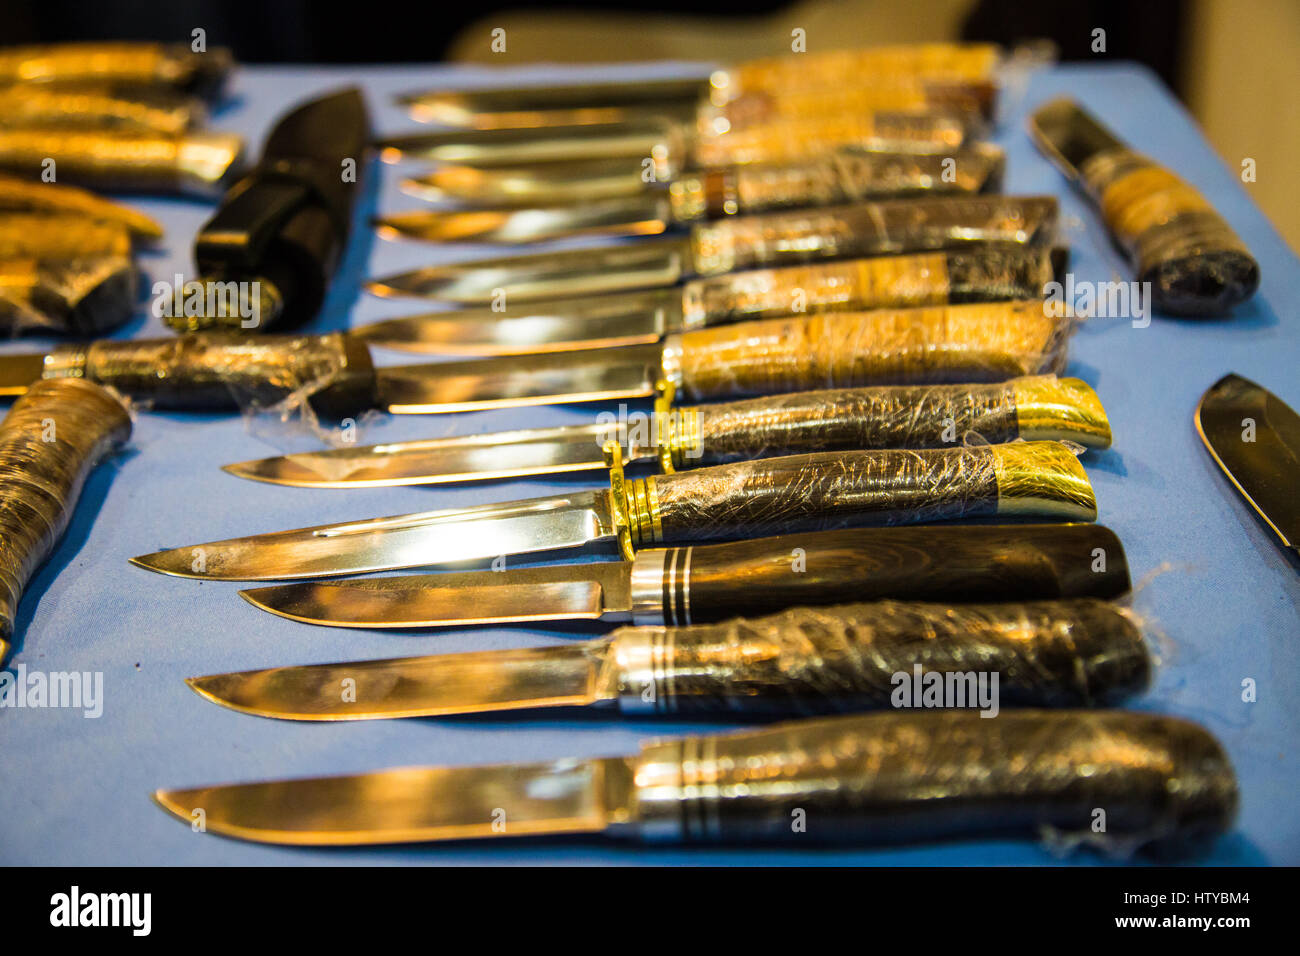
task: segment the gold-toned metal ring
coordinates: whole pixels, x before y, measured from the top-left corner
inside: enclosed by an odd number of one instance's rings
[[[622,449],[617,441],[609,440],[602,447],[603,456],[610,471],[610,486],[611,514],[620,550],[624,559],[630,561],[635,557],[628,517],[627,492],[624,473]]]
[[[676,438],[674,425],[673,406],[676,389],[674,384],[666,378],[660,378],[655,385],[654,414],[654,433],[656,440],[656,448],[661,469],[666,474],[672,474],[676,470],[674,460],[673,451]]]

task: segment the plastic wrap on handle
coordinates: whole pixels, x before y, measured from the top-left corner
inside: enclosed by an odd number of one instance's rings
[[[126,227],[118,223],[89,220],[84,216],[71,213],[28,213],[0,211],[0,260],[31,259],[50,261],[93,258],[106,256],[129,257],[132,250],[131,236]]]
[[[85,479],[102,457],[130,437],[131,420],[119,400],[96,384],[75,380],[37,382],[15,402],[0,426],[0,663],[6,655],[21,595],[32,574],[56,546],[68,524]]]
[[[209,197],[222,194],[242,153],[242,139],[234,134],[198,131],[175,135],[115,130],[85,130],[27,127],[10,129],[0,128],[0,167],[19,175],[38,178],[53,160],[57,180],[108,189],[177,192]]]
[[[311,402],[317,413],[333,419],[353,415],[373,406],[374,372],[365,344],[337,332],[318,336],[287,336],[191,335],[155,340],[100,341],[90,345],[62,347],[46,357],[45,377],[82,377],[111,386],[134,400],[159,408],[192,410],[266,407],[297,395]]]
[[[81,87],[72,89],[31,84],[20,84],[0,89],[0,126],[33,126],[48,125],[68,127],[129,129],[176,135],[203,121],[204,111],[201,103],[188,97],[158,93],[121,95],[105,88]]]
[[[109,256],[100,258],[47,263],[21,259],[0,261],[0,331],[11,334],[72,334],[85,337],[95,336],[119,326],[132,315],[137,299],[139,272],[129,257]]]
[[[1086,189],[1095,198],[1111,231],[1136,263],[1139,281],[1151,283],[1153,301],[1159,310],[1178,315],[1220,315],[1254,294],[1260,279],[1259,265],[1240,238],[1199,192],[1169,170],[1136,153],[1126,150],[1112,150],[1097,154],[1082,165],[1081,176]]]
[[[212,48],[200,53],[192,51],[188,44],[160,44],[145,42],[86,42],[12,47],[0,50],[0,83],[37,83],[54,85],[100,83],[130,86],[162,86],[189,89],[200,95],[211,96],[217,93],[233,65],[233,57],[227,48]]]
[[[803,716],[927,705],[916,691],[939,680],[933,706],[977,708],[995,718],[1002,706],[1072,707],[1112,705],[1146,690],[1153,666],[1140,629],[1129,613],[1097,599],[1017,603],[949,605],[886,601],[822,607],[798,607],[767,617],[749,617],[688,627],[629,627],[614,631],[610,656],[618,676],[618,699],[623,709],[696,715]]]
[[[968,711],[894,712],[793,722],[747,733],[666,741],[645,746],[635,763],[636,809],[622,830],[626,835],[652,840],[817,843],[896,843],[974,836],[1034,836],[1054,846],[1088,843],[1120,856],[1144,849],[1168,855],[1200,849],[1232,824],[1239,796],[1232,767],[1220,744],[1201,726],[1179,719],[1133,711],[1009,710],[990,720]],[[1098,810],[1105,812],[1106,831],[1093,832]]]
[[[132,208],[106,199],[94,193],[59,183],[34,182],[11,176],[0,175],[0,215],[11,213],[38,213],[47,217],[69,215],[92,221],[122,226],[135,237],[147,239],[161,238],[163,234],[162,226],[152,218]]]
[[[854,79],[860,82],[873,82],[898,76],[915,75],[937,80],[993,80],[1002,58],[1000,48],[990,44],[929,43],[896,45],[771,57],[750,60],[730,68],[713,83],[715,99],[722,102],[731,96],[762,91],[779,94],[789,90],[834,88]]]
[[[816,157],[844,147],[884,150],[908,150],[930,152],[949,152],[966,144],[972,135],[968,124],[958,115],[946,113],[880,111],[866,114],[830,115],[795,121],[777,121],[753,125],[697,139],[693,152],[693,165],[706,167],[789,162]]]
[[[836,313],[749,322],[742,325],[701,329],[665,338],[664,369],[686,400],[708,400],[834,388],[855,388],[875,385],[997,381],[1063,371],[1074,319],[1046,314],[1042,300],[853,313]]]
[[[1020,442],[1007,445],[925,450],[882,450],[827,452],[729,464],[626,482],[627,511],[632,543],[636,547],[753,537],[871,525],[891,525],[1010,514],[1048,516],[1056,520],[1095,520],[1096,504],[1091,485],[1074,455],[1058,442]]]
[[[993,147],[982,145],[945,155],[908,152],[883,152],[846,149],[792,164],[755,164],[689,171],[680,176],[668,189],[674,221],[685,222],[701,219],[716,219],[785,209],[824,206],[897,197],[979,193],[993,188],[1000,182],[1004,163],[1003,153]]]
[[[743,93],[722,105],[703,108],[699,120],[702,131],[723,128],[734,130],[767,123],[796,122],[816,118],[894,112],[971,114],[976,117],[991,117],[996,99],[996,88],[984,81],[935,81],[923,76],[897,76],[864,85],[842,85],[817,89],[771,92]]]
[[[1054,197],[968,196],[914,200],[895,200],[737,218],[694,226],[691,233],[691,250],[696,273],[705,275],[805,261],[959,248],[973,242],[1050,243],[1055,235],[1059,207]]]

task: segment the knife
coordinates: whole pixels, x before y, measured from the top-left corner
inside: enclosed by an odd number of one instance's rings
[[[571,161],[528,167],[481,168],[446,164],[436,166],[424,175],[403,180],[400,187],[410,194],[433,202],[465,204],[477,209],[498,207],[500,214],[529,207],[624,199],[627,223],[640,227],[654,219],[665,223],[665,228],[698,220],[808,206],[820,206],[882,198],[989,192],[1001,181],[1004,162],[1002,151],[985,144],[976,144],[949,155],[845,149],[791,164],[755,164],[683,171],[665,180],[650,179],[638,161],[617,159]]]
[[[668,385],[685,400],[696,401],[803,391],[816,387],[847,388],[896,383],[989,382],[1062,370],[1074,318],[1056,315],[1039,300],[872,312],[828,314],[740,323],[668,336],[662,344],[417,365],[374,367],[364,343],[343,334],[255,337],[209,334],[60,346],[45,354],[0,354],[0,396],[22,394],[34,380],[63,377],[89,378],[158,409],[202,410],[309,404],[317,415],[337,421],[376,407],[398,414],[443,413],[490,408],[651,398]]]
[[[91,42],[9,47],[0,51],[0,83],[34,83],[56,85],[114,84],[123,86],[164,87],[186,90],[207,98],[216,98],[235,63],[229,49],[219,47],[195,53],[188,44],[163,44],[140,42]]]
[[[865,203],[812,210],[778,212],[696,224],[682,235],[600,246],[442,264],[373,280],[366,287],[378,295],[414,295],[470,304],[506,306],[513,302],[672,285],[687,277],[846,258],[960,248],[975,242],[996,242],[1019,246],[1049,244],[1054,240],[1058,209],[1055,197],[969,196]]]
[[[617,441],[623,463],[657,463],[664,472],[739,461],[837,449],[944,447],[975,437],[992,444],[1024,440],[1069,440],[1089,448],[1108,448],[1111,434],[1105,411],[1095,392],[1082,380],[1049,376],[1024,377],[989,385],[890,386],[806,392],[709,405],[671,407],[666,395],[656,401],[656,414],[579,425],[331,449],[253,460],[224,466],[224,470],[240,477],[289,486],[338,488],[436,484],[588,471],[606,466],[605,442]]]
[[[1300,486],[1300,419],[1290,407],[1266,389],[1235,374],[1229,374],[1217,382],[1200,398],[1195,417],[1198,433],[1215,461],[1255,511],[1281,539],[1283,546],[1300,555],[1300,513],[1297,509],[1297,490]]]
[[[75,215],[91,222],[122,226],[137,240],[151,240],[163,238],[163,227],[154,219],[129,207],[108,200],[88,191],[57,183],[32,182],[0,174],[0,217],[15,213],[51,215]],[[25,235],[30,232],[24,228],[21,233]]]
[[[206,831],[247,840],[294,845],[351,845],[595,833],[645,842],[833,844],[875,843],[993,836],[1072,837],[1073,842],[1126,853],[1139,848],[1165,856],[1200,850],[1231,826],[1239,802],[1235,775],[1222,747],[1204,728],[1180,719],[1141,712],[1013,709],[991,720],[969,711],[895,712],[804,720],[724,735],[666,739],[644,745],[637,755],[467,767],[409,767],[349,776],[305,778],[154,792],[156,803],[188,825],[201,819]],[[1104,835],[1093,828],[1097,807],[1107,808],[1108,827]]]
[[[110,256],[128,259],[132,251],[132,234],[119,222],[97,221],[72,212],[29,213],[0,211],[0,260],[25,259],[53,262]]]
[[[592,75],[585,82],[541,86],[516,83],[464,89],[423,91],[398,97],[417,120],[477,129],[528,128],[610,121],[646,114],[685,119],[693,118],[702,99],[719,105],[744,95],[787,94],[795,90],[835,88],[846,83],[877,83],[904,80],[924,80],[928,88],[942,91],[946,85],[992,86],[1001,52],[991,45],[926,44],[766,58],[692,76],[625,80]]]
[[[685,399],[694,401],[804,391],[815,385],[834,388],[900,383],[984,382],[1061,371],[1073,318],[1053,315],[1037,300],[905,310],[830,314],[742,323],[668,336],[662,344],[422,365],[374,367],[363,343],[343,335],[265,337],[259,345],[245,344],[239,336],[199,335],[172,340],[98,341],[86,346],[61,346],[45,355],[0,355],[0,394],[19,394],[38,378],[87,377],[160,408],[207,409],[308,402],[318,415],[337,420],[376,406],[396,414],[443,413],[491,408],[649,398],[668,386]]]
[[[592,620],[678,626],[718,622],[740,615],[772,614],[790,607],[862,602],[890,598],[926,601],[966,602],[1081,597],[1115,598],[1128,591],[1130,581],[1123,548],[1110,529],[1089,524],[964,525],[958,524],[869,528],[792,534],[771,538],[676,548],[639,550],[632,560],[292,583],[244,590],[239,594],[257,608],[302,623],[354,628],[403,629],[498,623]]]
[[[547,164],[538,171],[482,171],[491,183],[533,187],[540,181],[568,192],[612,192],[611,182],[634,188],[635,192],[585,198],[578,202],[517,208],[454,207],[389,214],[373,220],[380,235],[442,241],[518,242],[586,235],[652,235],[687,227],[693,221],[801,207],[815,207],[864,200],[981,192],[999,173],[1001,157],[979,149],[967,149],[950,156],[845,151],[805,164],[740,166],[681,177],[668,188],[650,192],[638,173],[577,184],[562,179],[575,164]],[[425,182],[448,181],[446,170],[434,170]],[[460,176],[459,183],[473,183],[479,178]]]
[[[369,135],[369,119],[360,89],[349,88],[300,105],[279,120],[266,141],[261,162],[233,187],[195,239],[195,259],[203,284],[209,288],[229,288],[232,283],[257,289],[255,315],[246,315],[225,296],[207,296],[209,307],[196,314],[167,315],[166,322],[179,331],[199,331],[216,327],[233,331],[264,331],[275,326],[294,327],[313,317],[318,312],[348,237]]]
[[[0,329],[10,334],[70,334],[84,336],[103,333],[124,323],[134,312],[139,284],[139,272],[130,258],[108,255],[94,258],[44,262],[32,259],[0,259]]]
[[[1238,236],[1200,193],[1166,168],[1133,151],[1073,101],[1065,97],[1051,101],[1030,116],[1029,131],[1042,152],[1097,203],[1114,239],[1129,254],[1141,282],[1150,283],[1152,300],[1159,310],[1178,316],[1218,316],[1251,297],[1259,284],[1260,267]]]
[[[0,127],[56,125],[89,128],[117,128],[168,134],[180,134],[203,123],[206,114],[201,102],[192,97],[166,90],[119,92],[110,87],[96,85],[68,87],[31,83],[22,83],[7,87],[0,86]]]
[[[566,495],[358,521],[196,544],[131,558],[140,567],[174,576],[222,580],[269,580],[326,577],[463,562],[597,545],[616,546],[628,560],[639,548],[851,527],[1014,515],[1066,520],[1094,520],[1097,512],[1092,487],[1073,453],[1059,442],[1043,441],[945,449],[826,452],[720,465],[674,474],[626,480],[614,454],[609,488]]]
[[[1019,248],[1000,244],[974,244],[954,251],[886,256],[732,273],[692,280],[678,287],[547,300],[504,309],[482,307],[405,316],[356,327],[350,333],[372,345],[423,353],[501,355],[529,354],[655,342],[665,335],[746,320],[801,314],[1031,299],[1040,296],[1062,269],[1068,252],[1043,246]]]
[[[724,718],[812,716],[896,707],[900,678],[952,681],[963,689],[961,699],[944,701],[945,706],[980,708],[996,717],[1002,706],[1055,707],[1106,706],[1142,692],[1148,686],[1152,664],[1139,627],[1121,609],[1098,599],[1017,603],[950,605],[892,601],[795,608],[771,616],[734,618],[722,623],[681,627],[622,627],[603,639],[543,647],[274,668],[189,678],[186,683],[201,696],[237,711],[270,718],[328,721],[440,716],[574,706],[615,709],[625,713]]]

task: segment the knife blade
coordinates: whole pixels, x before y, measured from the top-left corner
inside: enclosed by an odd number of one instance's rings
[[[416,352],[497,355],[530,354],[654,342],[669,334],[733,322],[789,315],[1029,299],[1040,296],[1061,269],[1066,251],[1043,246],[1021,248],[989,243],[944,252],[895,255],[725,274],[693,280],[674,288],[528,302],[518,309],[475,308],[405,316],[356,327],[349,331],[370,344]]]
[[[1043,106],[1030,117],[1029,130],[1040,150],[1097,204],[1112,236],[1130,258],[1141,282],[1150,283],[1150,294],[1157,309],[1177,316],[1219,316],[1252,296],[1259,284],[1259,265],[1239,237],[1199,192],[1166,168],[1132,150],[1071,99],[1061,97]]]
[[[189,826],[201,816],[207,831],[251,841],[297,845],[341,845],[603,833],[619,838],[659,842],[840,844],[996,835],[1092,834],[1092,846],[1189,853],[1230,828],[1239,798],[1233,768],[1219,743],[1203,728],[1180,719],[1135,711],[1011,710],[990,721],[971,711],[893,712],[799,721],[726,735],[678,738],[649,743],[635,756],[465,767],[410,767],[349,776],[292,779],[154,792],[156,803]],[[1109,831],[1098,836],[1090,825],[1097,807],[1108,808]],[[807,826],[793,829],[790,820],[803,818]]]
[[[664,472],[731,462],[838,449],[943,447],[977,436],[991,445],[1018,440],[1071,440],[1087,448],[1108,448],[1111,435],[1105,411],[1095,392],[1079,379],[1033,376],[990,385],[899,386],[807,392],[735,402],[673,408],[658,400],[655,415],[615,420],[609,414],[593,424],[347,447],[246,461],[224,466],[225,471],[240,477],[288,486],[342,488],[434,484],[589,471],[606,467],[605,443],[617,441],[623,463],[658,463]]]
[[[197,281],[206,288],[257,288],[255,315],[229,307],[228,297],[204,295],[208,308],[163,316],[168,325],[179,331],[199,331],[216,327],[233,331],[263,331],[277,326],[294,327],[313,317],[320,308],[346,242],[364,168],[370,121],[360,89],[350,88],[318,98],[296,107],[278,121],[266,141],[261,162],[233,187],[195,239],[195,260],[201,277]]]
[[[609,489],[449,510],[426,512],[250,536],[169,549],[130,559],[139,567],[174,576],[222,580],[271,580],[326,577],[465,562],[591,546],[617,547],[629,559],[637,548],[851,527],[916,523],[971,517],[1034,515],[1062,520],[1095,520],[1097,507],[1089,480],[1071,450],[1056,441],[945,449],[826,452],[721,465],[675,474],[625,480],[620,466],[613,467]]]
[[[898,674],[909,674],[916,667],[947,680],[966,675],[975,659],[988,680],[998,674],[997,697],[974,694],[946,705],[1000,710],[1001,706],[1058,707],[1107,706],[1144,691],[1153,666],[1139,627],[1124,611],[1100,599],[1076,599],[960,605],[884,601],[795,608],[769,616],[748,615],[716,624],[675,627],[622,627],[603,639],[545,647],[272,668],[191,678],[186,683],[205,699],[244,713],[279,719],[330,721],[439,716],[576,706],[615,709],[623,713],[680,714],[709,717],[797,717],[889,708],[895,695]]]
[[[1036,301],[842,313],[740,323],[672,335],[659,344],[419,365],[374,367],[364,342],[339,333],[316,336],[258,336],[200,334],[160,340],[100,340],[87,345],[61,346],[44,355],[0,355],[0,394],[21,394],[35,379],[64,377],[89,378],[157,408],[188,410],[310,405],[316,414],[336,421],[375,407],[402,414],[451,412],[488,408],[652,397],[666,383],[685,400],[695,401],[809,390],[897,383],[983,382],[1061,371],[1073,321]]]
[[[1287,405],[1265,388],[1231,373],[1217,382],[1200,398],[1195,416],[1196,429],[1211,456],[1254,510],[1279,537],[1284,547],[1300,555],[1300,512],[1297,508],[1297,488],[1300,483],[1300,417]]]
[[[368,290],[379,295],[413,295],[469,304],[506,306],[523,301],[673,285],[688,277],[845,258],[961,248],[975,242],[1020,246],[1050,244],[1054,239],[1058,209],[1054,197],[963,196],[931,199],[882,201],[810,210],[776,212],[697,224],[684,234],[604,246],[483,259],[433,266],[370,281]]]
[[[241,596],[259,609],[299,622],[338,627],[405,629],[495,623],[593,620],[684,626],[777,612],[790,607],[860,602],[887,598],[954,602],[1079,597],[1116,598],[1130,588],[1123,546],[1111,530],[1092,524],[955,525],[887,527],[803,533],[735,542],[637,551],[631,561],[607,562],[292,583],[242,590]],[[1107,560],[1094,571],[1097,549]]]

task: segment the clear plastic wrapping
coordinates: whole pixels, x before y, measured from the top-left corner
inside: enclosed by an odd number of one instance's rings
[[[53,550],[67,526],[86,476],[102,457],[129,437],[132,424],[123,404],[105,389],[81,379],[37,381],[12,407],[0,427],[0,660],[4,657],[22,592],[33,572]]]
[[[13,213],[37,213],[48,216],[61,215],[73,216],[99,223],[116,224],[128,230],[134,237],[142,239],[157,239],[163,235],[162,226],[152,218],[130,207],[113,202],[91,192],[63,184],[26,180],[10,176],[0,175],[0,217]],[[17,241],[11,231],[5,242]],[[31,237],[22,237],[23,242],[32,242]],[[70,241],[61,237],[62,242]]]
[[[10,334],[71,334],[82,337],[93,337],[121,325],[133,314],[137,299],[139,273],[131,259],[122,255],[44,263],[29,259],[0,260],[0,329]]]
[[[68,127],[129,129],[169,134],[176,134],[202,122],[205,114],[201,102],[178,94],[155,91],[147,93],[135,92],[128,96],[107,89],[87,88],[68,89],[37,84],[16,84],[0,90],[0,126],[52,125]]]
[[[116,223],[90,220],[75,213],[46,213],[0,212],[0,260],[28,258],[44,261],[92,258],[106,256],[130,256],[132,247],[130,234],[125,227]]]
[[[191,89],[203,96],[217,92],[233,65],[233,59],[228,48],[211,48],[197,53],[187,44],[166,44],[112,41],[19,46],[0,49],[0,84],[31,82],[55,85],[111,84],[132,87],[169,87]]]

